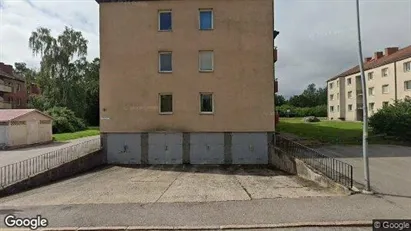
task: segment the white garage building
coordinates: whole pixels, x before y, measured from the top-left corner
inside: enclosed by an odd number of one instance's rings
[[[11,148],[23,147],[29,145],[41,143],[46,143],[52,141],[52,118],[49,116],[37,110],[33,109],[0,109],[0,148],[6,149]]]

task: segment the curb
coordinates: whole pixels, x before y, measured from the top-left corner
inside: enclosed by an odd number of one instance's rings
[[[136,226],[96,227],[67,227],[45,228],[41,228],[38,230],[47,231],[90,231],[94,230],[111,231],[132,231],[155,230],[236,230],[240,229],[244,230],[251,229],[271,229],[290,228],[313,227],[372,227],[372,221],[336,221],[334,222],[303,222],[291,223],[269,224],[243,225],[233,225],[199,226]],[[0,230],[17,230],[12,228],[7,229],[0,228]]]

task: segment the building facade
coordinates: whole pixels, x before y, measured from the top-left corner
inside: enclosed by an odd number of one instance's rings
[[[17,75],[14,71],[12,66],[0,62],[0,109],[23,109],[27,108],[28,99],[30,94],[40,94],[39,88],[34,84],[30,84],[30,87],[27,87],[24,77]]]
[[[268,163],[268,148],[267,141],[274,131],[274,65],[276,54],[274,50],[274,0],[131,0],[97,0],[100,6],[100,55],[101,59],[100,80],[100,127],[110,163],[154,164],[197,163],[225,164],[236,163]]]
[[[367,95],[368,111],[369,116],[376,112],[384,106],[392,104],[397,100],[401,100],[411,96],[411,45],[402,49],[395,47],[386,48],[384,52],[375,52],[373,57],[367,57],[364,61],[364,70],[366,82],[365,94]],[[363,97],[364,93],[362,89],[359,65],[341,74],[328,80],[328,119],[333,120],[341,119],[351,121],[361,121],[363,118]]]

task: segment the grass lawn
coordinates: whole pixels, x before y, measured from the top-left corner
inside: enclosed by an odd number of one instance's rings
[[[99,128],[97,127],[90,127],[86,130],[72,133],[68,133],[54,134],[53,136],[56,142],[57,141],[66,141],[70,140],[75,139],[86,137],[99,135],[100,133]]]
[[[286,133],[290,133],[310,140],[314,140],[319,141],[325,143],[331,143],[335,144],[339,143],[352,144],[357,144],[361,143],[362,135],[362,122],[333,121],[321,120],[321,122],[313,123],[305,123],[302,118],[280,118],[280,122],[277,126],[277,131]]]

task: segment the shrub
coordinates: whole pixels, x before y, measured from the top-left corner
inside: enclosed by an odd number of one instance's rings
[[[296,107],[289,105],[283,105],[275,108],[279,111],[280,118],[281,117],[305,117],[309,116],[322,117],[326,117],[327,115],[327,107],[328,106],[324,105],[313,107],[308,107],[302,108]],[[291,110],[288,114],[287,110]]]
[[[373,115],[370,117],[369,122],[370,127],[373,129],[373,133],[380,134],[384,134],[390,136],[392,136],[405,141],[411,141],[411,99],[409,98],[402,101],[399,101],[392,105],[386,106],[379,110]]]
[[[86,128],[85,122],[81,119],[75,116],[74,112],[65,107],[53,107],[46,111],[46,113],[52,117],[53,117],[53,133],[63,133],[74,132],[79,131],[87,129]]]
[[[307,116],[309,117],[304,117],[303,121],[308,123],[313,122],[320,122],[320,119],[316,118],[318,117],[312,116]]]

